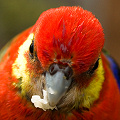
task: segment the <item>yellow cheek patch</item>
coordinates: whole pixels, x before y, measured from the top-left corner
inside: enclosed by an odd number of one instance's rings
[[[22,79],[21,83],[22,82],[21,86],[22,90],[23,91],[21,91],[24,96],[25,93],[26,85],[29,83],[30,79],[29,74],[30,74],[27,68],[26,63],[27,65],[27,60],[25,56],[24,56],[26,52],[30,51],[29,50],[29,47],[32,42],[33,38],[34,40],[34,35],[32,32],[28,37],[26,41],[20,46],[18,52],[18,56],[15,61],[13,65],[12,66],[12,75],[16,77],[18,79]]]
[[[81,90],[81,95],[82,93],[83,97],[79,99],[82,99],[82,103],[81,103],[83,107],[90,108],[90,107],[93,103],[93,102],[99,98],[100,92],[102,88],[103,83],[105,78],[104,77],[104,71],[102,63],[102,59],[99,59],[99,65],[94,76],[93,76],[92,80],[89,85],[88,87],[82,89],[84,90]]]

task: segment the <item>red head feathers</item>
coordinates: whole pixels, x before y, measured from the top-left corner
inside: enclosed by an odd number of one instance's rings
[[[59,7],[61,8],[52,9],[48,10],[41,15],[36,24],[34,28],[35,30],[35,43],[37,47],[37,55],[43,67],[47,70],[47,69],[51,63],[55,62],[56,63],[69,64],[74,70],[76,73],[77,71],[80,73],[84,72],[88,70],[90,66],[94,64],[98,58],[104,43],[104,37],[103,30],[100,23],[99,23],[98,19],[96,19],[92,13],[82,9],[81,7]]]

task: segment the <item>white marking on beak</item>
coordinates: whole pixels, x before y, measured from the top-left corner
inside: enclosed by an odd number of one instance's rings
[[[41,108],[45,111],[48,109],[52,109],[50,110],[56,109],[57,111],[57,107],[55,106],[51,107],[48,102],[47,97],[47,91],[43,90],[43,98],[44,96],[43,100],[39,95],[34,95],[32,96],[31,101],[34,105],[36,108]]]
[[[49,86],[48,91],[50,94],[57,94],[57,91],[55,91],[50,87]]]

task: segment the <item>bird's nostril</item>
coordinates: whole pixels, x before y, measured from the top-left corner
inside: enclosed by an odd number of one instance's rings
[[[69,66],[65,68],[64,73],[66,77],[67,80],[72,76],[73,72],[73,71]]]
[[[59,70],[59,69],[58,65],[54,63],[54,64],[51,65],[49,69],[50,74],[53,75]]]
[[[71,67],[68,66],[64,67],[66,66],[63,67],[62,65],[62,67],[55,63],[54,63],[50,65],[49,69],[49,73],[52,75],[57,74],[55,73],[59,71],[63,72],[67,80],[73,75],[73,71]]]

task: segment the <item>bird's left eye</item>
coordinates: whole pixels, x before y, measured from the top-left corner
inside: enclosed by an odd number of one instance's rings
[[[98,59],[95,64],[92,70],[96,70],[98,68],[99,60],[100,59]]]
[[[34,53],[34,41],[32,41],[31,45],[30,43],[29,52],[30,56],[33,57]]]
[[[90,72],[91,74],[95,72],[94,71],[98,68],[99,62],[99,57],[98,59],[94,65],[94,66]]]

